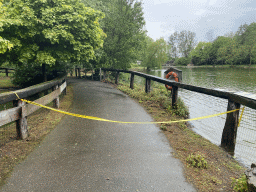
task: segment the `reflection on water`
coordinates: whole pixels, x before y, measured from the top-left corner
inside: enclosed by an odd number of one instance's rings
[[[230,68],[180,68],[183,73],[183,83],[210,88],[219,88],[231,91],[242,91],[256,93],[256,88],[255,84],[256,80],[256,69]],[[246,107],[237,135],[237,143],[235,152],[235,156],[246,165],[248,166],[256,160],[256,111]],[[227,111],[227,100],[181,89],[179,95],[188,107],[190,114],[190,118],[200,117]],[[226,115],[222,115],[217,117],[201,120],[191,122],[196,132],[216,144],[220,146],[223,128],[225,123]],[[164,70],[149,71],[149,74],[161,77],[164,77]]]

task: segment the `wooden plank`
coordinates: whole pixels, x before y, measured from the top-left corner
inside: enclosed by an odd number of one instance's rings
[[[2,126],[11,122],[15,121],[19,119],[19,115],[21,112],[21,107],[15,107],[13,108],[1,111],[0,112],[0,126]]]
[[[223,148],[229,153],[232,155],[234,155],[236,141],[237,131],[239,119],[239,111],[235,111],[235,112],[227,114],[226,120],[222,135],[221,146]],[[228,100],[228,104],[227,111],[238,109],[240,109],[240,104],[235,102],[231,100]]]
[[[23,89],[16,91],[15,91],[19,96],[21,98],[26,98],[30,96],[48,89],[51,89],[54,85],[61,84],[64,78],[62,78],[60,79],[51,81],[44,83],[43,83],[36,85]],[[0,104],[4,104],[6,103],[17,99],[17,97],[14,93],[10,92],[6,92],[8,93],[4,93],[0,94]]]
[[[40,104],[45,105],[46,105],[51,102],[57,97],[61,94],[60,89],[59,87],[58,89],[45,96],[38,99],[33,102]],[[27,104],[26,107],[26,116],[30,115],[31,114],[40,108],[42,107],[30,104]]]
[[[62,84],[59,88],[61,93],[62,92],[64,91],[62,90],[65,90],[67,86],[67,84],[65,80],[63,84],[62,82]]]

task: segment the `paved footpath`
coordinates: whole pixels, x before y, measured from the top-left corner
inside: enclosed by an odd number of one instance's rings
[[[172,150],[164,135],[157,126],[153,125],[117,124],[113,123],[88,120],[69,116],[65,116],[56,128],[49,134],[35,151],[31,153],[25,161],[16,166],[13,173],[1,191],[18,192],[34,192],[38,191],[43,192],[55,192],[59,191],[64,192],[82,191],[91,192],[119,192],[123,191],[132,192],[140,191],[147,192],[153,191],[162,192],[196,191],[194,187],[186,182],[180,162],[172,156]],[[152,118],[147,114],[143,108],[123,93],[104,83],[91,81],[79,80],[69,80],[74,86],[74,100],[73,107],[71,111],[75,113],[88,115],[115,120],[126,121],[152,121]]]

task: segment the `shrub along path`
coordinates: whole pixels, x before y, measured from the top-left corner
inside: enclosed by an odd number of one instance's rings
[[[156,125],[149,125],[118,124],[88,120],[69,116],[66,116],[60,123],[45,139],[36,150],[29,155],[27,159],[16,167],[11,177],[7,180],[7,184],[2,189],[2,191],[102,191],[196,191],[192,185],[186,182],[183,172],[181,163],[173,157],[171,148],[166,138]],[[152,118],[146,113],[144,109],[126,95],[107,84],[90,81],[72,79],[74,91],[74,100],[72,112],[116,120],[125,121],[152,121]]]

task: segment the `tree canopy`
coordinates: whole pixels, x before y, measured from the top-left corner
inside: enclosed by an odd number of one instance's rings
[[[162,67],[162,63],[163,65],[167,60],[167,44],[163,38],[161,38],[155,41],[149,37],[147,37],[146,39],[147,41],[145,42],[147,42],[144,48],[144,53],[142,59],[142,65],[146,67],[148,68],[146,69],[160,68]]]
[[[70,62],[86,61],[95,58],[95,50],[103,46],[103,42],[105,35],[99,24],[99,19],[103,18],[104,14],[91,8],[87,7],[79,0],[17,0],[13,1],[3,0],[3,6],[6,13],[4,17],[0,22],[0,37],[7,39],[13,44],[13,48],[2,55],[0,62],[6,60],[17,65],[21,65],[25,63],[33,63],[54,65],[57,62],[63,62],[72,61]],[[19,22],[7,23],[8,19],[21,21]]]

